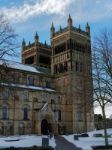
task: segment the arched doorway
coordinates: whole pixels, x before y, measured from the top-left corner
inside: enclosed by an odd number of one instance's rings
[[[49,125],[47,120],[45,119],[43,119],[41,123],[41,133],[44,135],[48,135],[49,133]]]
[[[42,132],[40,133],[45,135],[52,134],[57,134],[58,132],[58,125],[55,119],[54,111],[53,113],[51,110],[47,110],[47,112],[41,112],[40,117],[40,124],[39,128],[40,126],[39,131]]]

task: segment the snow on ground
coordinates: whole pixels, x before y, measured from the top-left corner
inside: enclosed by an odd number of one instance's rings
[[[12,146],[17,147],[31,147],[35,145],[38,146],[42,146],[42,136],[30,135],[23,135],[19,136],[20,135],[16,136],[9,136],[7,137],[3,136],[5,137],[0,137],[0,148],[4,148]],[[49,146],[55,147],[56,146],[55,141],[55,140],[56,139],[53,138],[49,139]]]
[[[88,132],[89,136],[90,137],[80,137],[79,140],[74,140],[74,135],[73,134],[71,135],[66,135],[68,136],[63,135],[64,138],[70,142],[74,144],[78,147],[82,148],[82,150],[92,150],[91,146],[100,145],[104,145],[104,138],[102,137],[93,137],[93,134],[99,133],[104,134],[103,131],[104,130],[97,130],[99,131]],[[112,144],[112,133],[112,129],[108,129],[108,135],[111,135],[111,137],[109,139],[109,144]]]

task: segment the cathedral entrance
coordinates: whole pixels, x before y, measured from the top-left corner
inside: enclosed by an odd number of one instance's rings
[[[49,125],[47,120],[45,119],[43,119],[41,123],[41,134],[48,135],[49,133]]]
[[[51,123],[47,123],[49,122],[45,119],[43,119],[41,123],[41,134],[47,135],[51,133],[52,133],[52,127]]]

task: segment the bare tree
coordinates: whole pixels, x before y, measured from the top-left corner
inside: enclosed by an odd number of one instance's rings
[[[17,35],[15,34],[13,29],[11,27],[7,18],[2,14],[0,14],[0,59],[2,59],[7,56],[12,56],[16,54],[15,51],[16,47],[17,49],[17,44],[16,44],[17,42],[17,38],[16,40]]]
[[[7,76],[6,78],[7,72],[7,64],[5,60],[3,60],[13,56],[17,56],[17,52],[16,50],[18,46],[17,43],[17,33],[16,35],[13,29],[12,29],[8,20],[4,14],[0,13],[0,77],[1,83],[5,78],[5,80],[7,79],[8,80]]]
[[[105,115],[106,106],[111,103],[112,103],[112,43],[111,45],[112,38],[111,34],[108,31],[104,30],[102,30],[100,35],[96,38],[95,39],[93,46],[93,72],[94,96],[94,100],[101,108],[103,117],[104,129],[105,141],[105,145],[106,145],[110,144],[108,142],[107,128],[106,121],[106,113]]]
[[[18,55],[17,50],[18,46],[17,41],[17,33],[16,35],[13,29],[12,29],[10,24],[8,20],[5,16],[6,15],[0,14],[0,94],[2,98],[1,100],[0,98],[0,101],[3,100],[3,92],[7,92],[6,93],[11,95],[14,100],[13,103],[13,121],[15,117],[15,101],[16,91],[11,87],[4,87],[4,85],[9,84],[11,84],[13,79],[14,79],[14,77],[11,73],[11,71],[9,67],[8,66],[7,60],[4,59],[10,59],[8,58],[13,59],[10,57],[17,57]],[[3,108],[3,105],[1,105],[0,108],[1,112]],[[13,131],[14,129],[14,120],[13,122]],[[3,133],[3,130],[2,131]]]

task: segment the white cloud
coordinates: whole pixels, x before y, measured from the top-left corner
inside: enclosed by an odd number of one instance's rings
[[[83,22],[84,21],[96,21],[107,18],[107,17],[111,17],[112,9],[112,1],[110,0],[105,1],[105,0],[66,0],[24,0],[22,4],[18,6],[14,5],[11,7],[1,7],[0,11],[4,12],[8,18],[12,20],[14,22],[21,22],[25,21],[30,18],[35,16],[42,15],[46,15],[52,14],[59,17],[60,16],[65,17],[63,16],[68,16],[69,12],[70,13],[74,20]]]
[[[112,114],[112,105],[110,104],[111,105],[107,105],[105,110],[107,118],[108,117],[109,118]],[[102,114],[101,107],[99,106],[95,107],[94,110],[95,114]]]
[[[35,16],[42,14],[64,14],[64,11],[65,13],[67,7],[74,1],[76,0],[63,0],[65,1],[61,0],[40,0],[40,2],[37,0],[34,2],[36,3],[32,3],[31,5],[31,1],[29,4],[29,2],[25,2],[22,6],[16,7],[18,6],[7,8],[5,7],[0,10],[10,19],[16,21],[23,21],[29,18],[30,17],[37,15]]]
[[[87,21],[93,22],[102,20],[103,19],[107,19],[108,17],[112,17],[111,15],[112,13],[112,0],[105,0],[107,1],[103,0],[76,0],[75,3],[71,4],[73,5],[69,7],[72,7],[70,8],[72,13],[70,13],[74,15],[74,19],[75,19],[82,22]]]

